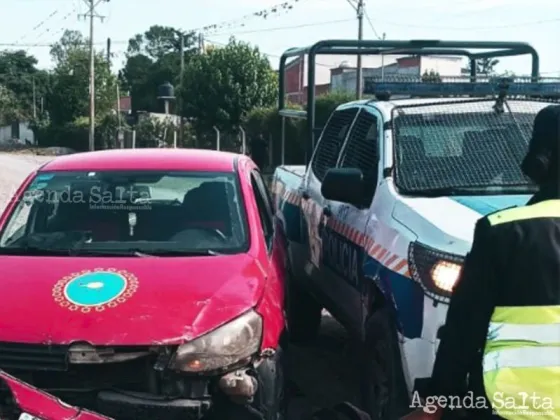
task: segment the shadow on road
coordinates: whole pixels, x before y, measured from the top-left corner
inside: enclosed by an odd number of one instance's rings
[[[312,411],[325,407],[330,407],[342,401],[348,401],[358,405],[359,394],[358,387],[358,368],[356,364],[356,352],[351,343],[345,330],[329,315],[323,315],[321,331],[318,337],[311,345],[303,347],[295,346],[289,346],[287,354],[287,373],[289,380],[288,390],[290,395],[290,408],[288,414],[288,420],[298,420],[308,418]]]

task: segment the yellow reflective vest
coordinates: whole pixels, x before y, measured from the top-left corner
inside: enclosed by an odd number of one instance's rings
[[[518,306],[499,306],[494,309],[488,331],[483,360],[484,385],[487,396],[496,414],[502,418],[511,420],[538,419],[560,419],[560,303],[557,295],[555,305]],[[550,200],[527,206],[504,210],[488,217],[491,226],[546,218],[560,219],[560,200]],[[540,287],[538,279],[527,278],[526,282],[534,282],[535,287]],[[557,276],[560,283],[560,273],[550,273]],[[540,264],[537,259],[534,264]]]

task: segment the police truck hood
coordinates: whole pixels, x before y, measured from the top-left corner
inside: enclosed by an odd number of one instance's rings
[[[177,344],[197,337],[238,316],[256,305],[263,290],[263,276],[253,257],[245,254],[224,256],[151,258],[45,257],[0,256],[2,270],[0,318],[0,342],[67,344],[78,341],[85,341],[95,345],[126,345]]]
[[[530,199],[530,195],[487,195],[483,196],[462,196],[427,198],[417,198],[399,197],[394,207],[393,218],[416,234],[420,241],[435,248],[462,255],[466,254],[471,247],[475,224],[480,218],[492,213],[506,208],[523,205]]]

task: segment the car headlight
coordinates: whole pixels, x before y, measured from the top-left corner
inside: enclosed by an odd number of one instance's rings
[[[171,369],[194,373],[223,370],[247,361],[259,351],[261,345],[263,322],[261,316],[254,311],[250,311],[213,331],[190,342],[180,345],[172,359],[170,365]]]
[[[448,253],[442,251],[417,242],[411,242],[408,253],[409,265],[410,271],[414,280],[421,284],[426,294],[437,301],[447,303],[460,276],[464,261],[464,257],[459,255]]]

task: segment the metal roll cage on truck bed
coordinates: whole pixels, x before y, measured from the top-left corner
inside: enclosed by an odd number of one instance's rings
[[[477,60],[488,58],[509,57],[530,55],[532,60],[531,73],[528,82],[520,85],[511,84],[506,88],[507,94],[524,95],[550,95],[546,91],[546,84],[538,83],[540,79],[539,72],[540,60],[537,52],[529,43],[519,42],[459,41],[425,40],[394,41],[388,40],[323,40],[309,47],[293,48],[289,49],[281,56],[279,68],[279,112],[282,117],[282,164],[284,164],[285,146],[285,118],[307,119],[306,161],[309,161],[315,145],[316,139],[322,128],[316,126],[315,115],[316,85],[315,70],[317,55],[426,55],[464,56],[470,61],[470,75],[467,82],[473,85],[470,93],[464,82],[460,86],[455,83],[445,91],[474,96],[485,96],[505,91],[503,83],[477,83]],[[287,109],[285,95],[285,72],[288,59],[308,55],[307,76],[308,87],[307,96],[307,111]],[[444,83],[396,83],[384,84],[383,90],[390,90],[390,94],[409,94],[420,95],[423,91],[423,96],[440,96],[444,93],[436,88],[445,84]],[[382,90],[380,85],[376,91]]]

